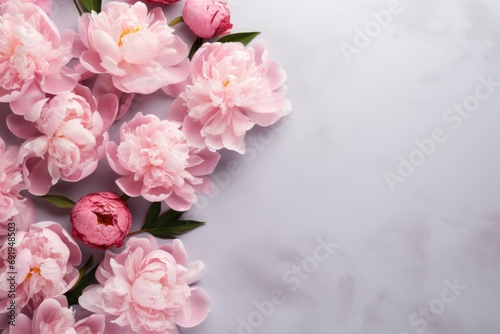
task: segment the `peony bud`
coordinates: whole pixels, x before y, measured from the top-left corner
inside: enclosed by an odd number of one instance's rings
[[[131,213],[127,205],[117,194],[108,192],[88,194],[82,198],[76,203],[71,212],[72,232],[73,236],[92,248],[105,249],[114,246],[119,247],[123,245],[124,238],[126,237],[130,229],[132,221]]]
[[[230,22],[230,12],[225,2],[221,0],[187,0],[182,13],[184,22],[198,37],[205,38],[210,38],[229,33],[232,26]]]

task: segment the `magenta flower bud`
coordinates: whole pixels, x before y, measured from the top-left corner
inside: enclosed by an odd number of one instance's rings
[[[199,37],[204,38],[210,38],[229,33],[233,25],[230,22],[230,11],[225,2],[221,0],[187,0],[182,13],[184,23]]]
[[[74,237],[80,240],[91,248],[104,249],[114,246],[119,247],[123,245],[123,242],[129,231],[132,223],[131,213],[127,205],[117,194],[109,192],[103,192],[86,195],[76,203],[71,212],[72,233]]]

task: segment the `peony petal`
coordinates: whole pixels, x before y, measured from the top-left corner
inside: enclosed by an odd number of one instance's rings
[[[28,112],[28,110],[32,107],[34,103],[46,97],[44,92],[43,92],[38,84],[32,84],[26,91],[22,99],[15,101],[10,103],[10,106],[13,112],[18,115],[23,115]]]
[[[121,50],[122,55],[124,60],[130,63],[138,65],[143,64],[147,64],[151,62],[156,58],[158,51],[158,41],[157,36],[153,34],[148,30],[142,30],[137,32],[126,35],[121,40],[123,44]]]
[[[117,180],[116,179],[116,183],[120,188],[123,192],[124,192],[129,196],[133,197],[137,197],[141,195],[142,193],[142,189],[143,183],[138,181],[135,181],[133,175],[128,176],[122,177]]]
[[[88,50],[83,52],[80,58],[80,62],[85,68],[94,73],[105,73],[106,71],[102,66],[100,57],[98,53],[94,51]]]
[[[131,173],[122,166],[121,165],[118,160],[117,155],[117,145],[116,143],[111,141],[107,143],[106,148],[106,155],[108,163],[112,170],[121,175],[130,175]]]
[[[185,198],[178,195],[174,192],[172,192],[172,193],[165,201],[168,206],[172,209],[178,211],[188,211],[191,207],[193,203]]]
[[[112,94],[104,94],[99,100],[97,109],[101,116],[104,122],[103,127],[104,131],[108,130],[114,122],[116,118],[118,110],[118,99],[116,95]]]
[[[178,83],[172,84],[162,87],[162,89],[164,93],[170,96],[177,97],[185,90],[186,85],[190,84],[191,82],[190,78],[188,77],[183,81]]]
[[[101,59],[104,59],[105,56],[117,62],[121,61],[121,56],[119,48],[114,39],[106,32],[102,30],[95,30],[92,36],[92,43],[91,47],[99,53]]]
[[[187,267],[188,265],[188,259],[186,250],[184,245],[181,240],[175,238],[172,242],[172,248],[171,252],[170,252],[175,259],[177,263],[183,265],[181,266]]]
[[[77,73],[67,74],[61,72],[56,74],[46,75],[43,80],[40,84],[41,89],[45,92],[51,94],[56,95],[64,92],[68,92],[72,90],[77,84],[79,79],[79,75]]]
[[[103,290],[101,286],[97,284],[93,284],[88,286],[83,290],[82,295],[78,299],[78,304],[82,306],[85,309],[94,313],[102,313],[102,307],[101,309],[103,295],[102,294],[102,290]]]
[[[143,198],[150,202],[159,202],[164,200],[169,197],[172,193],[172,190],[167,189],[163,187],[154,187],[156,188],[149,189],[147,193],[142,194]]]
[[[210,310],[210,298],[207,292],[203,289],[199,287],[195,287],[191,289],[191,295],[188,301],[188,307],[190,308],[191,314],[190,318],[185,318],[183,312],[178,312],[175,317],[175,321],[178,325],[182,327],[189,328],[196,326],[205,320]]]
[[[105,316],[101,314],[92,314],[90,316],[79,321],[75,324],[75,329],[78,334],[79,330],[78,329],[82,328],[82,331],[85,330],[90,330],[90,333],[96,334],[103,333],[106,326],[105,323]],[[83,328],[88,327],[88,329]]]
[[[40,136],[40,132],[36,128],[34,123],[28,121],[21,116],[12,114],[7,116],[6,122],[9,129],[13,134],[22,139],[29,139],[34,138]]]
[[[37,158],[33,158],[29,163],[33,166],[30,168],[29,175],[30,187],[29,185],[28,191],[34,195],[39,196],[46,195],[48,192],[52,184],[52,177],[48,171],[48,166],[46,160]]]
[[[185,135],[187,141],[190,146],[195,147],[202,147],[206,146],[205,140],[201,135],[201,130],[203,127],[201,123],[195,120],[190,117],[185,117],[183,124],[182,130]]]
[[[189,270],[185,277],[187,284],[191,285],[201,279],[202,276],[205,270],[205,264],[201,261],[195,261],[191,263],[190,263],[188,267]]]
[[[222,134],[222,140],[224,147],[225,147],[230,150],[233,150],[241,154],[245,154],[245,145],[244,136],[239,136],[235,135],[232,131],[227,131]]]
[[[199,165],[191,166],[187,169],[192,175],[197,176],[203,175],[207,175],[213,172],[215,168],[221,157],[219,153],[210,151],[210,150],[206,148],[196,152],[196,155],[202,158],[203,162]]]
[[[34,330],[32,326],[32,321],[29,317],[22,313],[21,313],[19,314],[18,314],[15,322],[15,326],[11,326],[7,327],[4,331],[4,334],[23,334],[32,333]]]
[[[183,122],[188,113],[188,109],[185,104],[185,100],[179,97],[174,100],[170,106],[168,111],[167,118],[169,120],[175,121],[181,123]]]

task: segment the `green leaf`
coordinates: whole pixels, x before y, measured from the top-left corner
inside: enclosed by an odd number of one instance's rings
[[[147,213],[144,225],[143,224],[143,228],[148,226],[157,219],[161,211],[161,202],[156,202],[152,203]]]
[[[72,209],[75,204],[75,202],[68,198],[63,196],[47,194],[39,197],[46,199],[49,202],[55,206],[59,208],[68,208]]]
[[[93,263],[93,255],[91,255],[87,261],[82,267],[79,271],[79,277],[77,281],[74,285],[68,292],[70,292],[77,288],[78,285],[90,267],[92,267]]]
[[[165,226],[159,226],[146,229],[144,232],[147,232],[156,237],[164,239],[173,239],[179,237],[179,236],[205,224],[205,222],[194,221],[190,220],[177,220],[172,222]]]
[[[160,227],[164,225],[169,224],[174,221],[176,221],[185,213],[180,211],[176,211],[172,209],[170,209],[162,214],[147,226],[150,227],[156,227],[160,226]]]
[[[76,286],[74,287],[69,291],[65,293],[65,295],[68,301],[68,304],[71,305],[78,304],[78,299],[81,295],[84,289],[88,286],[94,281],[95,281],[95,273],[98,267],[99,266],[95,266],[91,271],[81,277],[80,278]],[[85,267],[87,264],[83,266]]]
[[[194,55],[199,48],[203,45],[203,39],[199,37],[194,41],[194,42],[188,56],[189,60],[191,60]]]
[[[204,222],[189,220],[178,220],[185,212],[177,211],[171,209],[159,215],[161,208],[161,202],[156,202],[151,205],[146,217],[144,225],[140,230],[131,232],[127,236],[131,236],[142,233],[149,233],[153,236],[164,239],[173,239],[185,233],[205,224]]]
[[[80,0],[84,8],[89,12],[95,11],[95,12],[99,13],[101,10],[102,0]]]
[[[76,0],[73,0],[73,2],[80,16],[83,14],[81,9]]]
[[[217,42],[223,43],[234,42],[240,42],[246,46],[248,44],[257,36],[261,33],[259,32],[244,32],[242,33],[236,33],[227,35],[219,39]]]

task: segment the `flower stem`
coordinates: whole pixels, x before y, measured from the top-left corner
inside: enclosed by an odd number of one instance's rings
[[[131,197],[126,194],[122,194],[120,197],[121,200],[125,202],[129,200],[130,198]]]
[[[144,230],[137,230],[139,231],[134,231],[129,233],[127,236],[128,237],[142,233],[147,232]]]
[[[179,16],[175,18],[170,21],[171,22],[167,24],[171,27],[172,27],[180,23],[184,22],[182,16]]]
[[[81,10],[78,5],[76,0],[73,0],[73,2],[75,6],[78,11],[80,16],[83,14]]]

